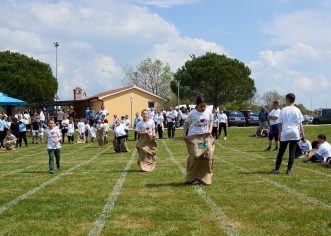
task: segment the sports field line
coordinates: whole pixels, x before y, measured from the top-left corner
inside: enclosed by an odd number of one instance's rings
[[[294,189],[287,186],[287,185],[271,180],[268,178],[264,177],[259,174],[253,174],[261,180],[266,183],[271,184],[277,187],[295,195],[301,198],[302,200],[311,202],[312,203],[322,208],[331,208],[331,206],[330,205],[319,200],[309,196]],[[221,160],[222,162],[232,166],[244,172],[250,171],[250,169],[241,167],[242,166],[229,162],[230,161]],[[221,145],[217,143],[217,145],[221,147]]]
[[[203,189],[201,186],[197,185],[193,185],[193,186],[195,190],[198,194],[206,203],[212,212],[216,217],[219,221],[219,222],[224,229],[227,234],[232,236],[233,235],[239,235],[239,230],[234,226],[236,225],[231,224],[228,218],[224,212],[222,210],[208,195]],[[167,145],[163,139],[162,142],[165,148],[169,155],[170,160],[180,169],[183,175],[186,175],[186,170],[174,157],[172,152]]]
[[[38,166],[42,164],[40,163],[32,165],[31,165],[24,168],[18,169],[8,173],[1,175],[0,174],[0,178],[2,178],[9,175],[17,173],[21,171],[29,169],[35,166]],[[67,156],[73,153],[80,151],[89,146],[93,144],[88,144],[90,145],[84,146],[84,147],[65,154],[61,155],[61,159],[63,156]],[[66,161],[62,161],[62,163],[64,162]],[[45,163],[44,160],[43,163]]]
[[[101,232],[106,222],[107,218],[109,218],[111,214],[121,190],[122,187],[125,181],[125,179],[132,164],[133,163],[136,152],[136,150],[134,150],[129,161],[123,170],[121,175],[113,189],[114,190],[110,193],[106,203],[100,215],[97,219],[95,223],[95,227],[89,232],[89,236],[100,235]]]
[[[234,148],[226,147],[220,144],[217,144],[221,147],[226,149],[230,149],[240,153],[246,154],[254,157],[259,157],[261,159],[267,160],[269,159],[265,157],[257,154],[254,154],[242,151]],[[331,177],[331,174],[324,173],[319,171],[314,170],[304,167],[297,165],[295,165],[295,168],[303,169],[304,170],[320,175],[328,177]],[[282,164],[285,165],[285,163]]]
[[[43,189],[47,186],[56,181],[64,176],[68,175],[71,172],[75,170],[83,165],[87,164],[93,161],[97,158],[102,154],[110,149],[110,147],[108,147],[108,148],[94,155],[93,157],[86,161],[80,163],[72,167],[66,171],[44,182],[37,187],[23,194],[18,197],[7,203],[1,207],[0,208],[0,214],[1,214],[11,207],[15,205],[21,201],[25,199]]]

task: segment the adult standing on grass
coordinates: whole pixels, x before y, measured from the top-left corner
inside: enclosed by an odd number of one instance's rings
[[[199,96],[196,100],[196,109],[192,110],[188,116],[187,121],[184,126],[184,139],[187,145],[189,156],[187,162],[187,173],[185,183],[188,184],[200,184],[209,185],[212,183],[213,169],[212,171],[213,163],[213,159],[215,144],[214,138],[211,135],[213,127],[213,117],[212,112],[206,109],[207,105],[204,96]]]
[[[262,130],[268,125],[267,120],[268,122],[268,115],[269,113],[265,106],[263,106],[259,113],[259,126],[260,130]]]
[[[148,112],[147,109],[143,109],[145,110],[142,110],[141,115],[143,119],[142,121],[138,122],[136,129],[139,135],[139,138],[136,147],[139,154],[139,158],[138,163],[139,166],[141,171],[146,172],[150,172],[154,170],[156,165],[156,155],[157,147],[155,133],[155,125],[154,120],[150,120]]]
[[[269,146],[264,150],[267,151],[271,151],[272,143],[273,138],[275,141],[275,147],[274,151],[278,151],[279,132],[279,119],[278,119],[280,114],[279,103],[278,101],[274,101],[272,106],[273,108],[273,110],[269,113],[267,118],[268,118],[270,124],[270,128],[268,136],[269,142]]]
[[[227,140],[227,134],[228,118],[226,114],[225,114],[223,110],[220,110],[219,119],[219,133],[218,137],[220,138],[221,136],[222,128],[224,131],[224,140]]]
[[[296,147],[300,138],[300,133],[302,138],[305,138],[302,122],[304,120],[303,116],[301,112],[298,108],[294,106],[295,96],[292,92],[286,95],[286,104],[287,106],[282,109],[279,116],[279,120],[280,148],[277,157],[275,169],[271,172],[275,174],[280,174],[280,169],[283,157],[283,156],[289,144],[289,159],[286,174],[291,174],[292,167],[294,163]]]
[[[55,127],[55,122],[53,119],[49,119],[48,122],[48,127],[46,131],[47,149],[49,158],[49,162],[50,174],[54,174],[54,158],[55,156],[57,169],[59,170],[61,169],[60,164],[60,158],[61,138],[61,132],[59,128]]]
[[[176,125],[177,112],[171,107],[170,107],[168,112],[166,114],[167,119],[168,135],[169,140],[170,138],[174,138],[175,135]]]

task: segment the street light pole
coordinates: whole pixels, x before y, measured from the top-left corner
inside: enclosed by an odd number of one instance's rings
[[[56,49],[56,80],[58,83],[57,72],[57,63],[58,65],[57,60],[57,49],[59,45],[59,42],[54,42],[54,46]],[[56,92],[56,98],[57,96],[57,90]]]
[[[131,110],[131,127],[135,127],[133,125],[133,116],[132,112],[133,104],[133,96],[130,96]]]
[[[179,106],[180,101],[179,92],[180,81],[178,79],[177,84],[178,89],[177,94],[178,92],[177,97],[177,101],[178,109],[180,109]]]

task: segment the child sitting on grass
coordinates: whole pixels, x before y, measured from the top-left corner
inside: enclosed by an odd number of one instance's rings
[[[327,160],[330,156],[331,158],[331,145],[326,141],[326,137],[325,134],[322,134],[318,135],[318,141],[317,148],[316,152],[311,152],[308,156],[304,161],[305,163],[310,162],[315,162],[320,163],[327,162]],[[314,146],[316,145],[313,141]]]
[[[13,135],[11,130],[7,130],[7,134],[5,138],[5,142],[4,146],[6,150],[15,150],[16,142],[17,142],[17,138]]]

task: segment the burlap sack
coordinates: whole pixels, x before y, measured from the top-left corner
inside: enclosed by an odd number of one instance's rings
[[[122,152],[128,152],[128,145],[126,140],[124,139],[121,140]],[[116,140],[113,140],[113,147],[115,152],[120,152],[120,149],[119,148]]]
[[[99,146],[103,146],[104,145],[104,141],[105,131],[102,129],[97,129],[96,134],[97,139]]]
[[[156,165],[156,160],[157,144],[155,138],[154,138],[148,134],[140,134],[139,140],[138,141],[136,145],[139,155],[138,165],[139,165],[141,171],[148,172],[150,172],[154,170]]]
[[[16,145],[8,141],[6,141],[4,145],[4,146],[6,149],[7,150],[15,150],[15,147]]]
[[[186,144],[188,149],[189,155],[187,162],[187,166],[186,183],[193,183],[197,181],[205,185],[209,185],[212,183],[213,169],[212,171],[213,165],[213,159],[215,147],[215,141],[213,137],[209,135],[206,139],[202,136],[193,136],[185,139]]]

